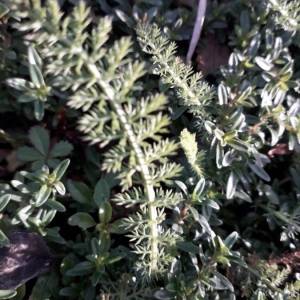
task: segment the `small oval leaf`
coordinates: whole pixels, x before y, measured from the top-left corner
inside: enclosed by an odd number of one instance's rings
[[[96,225],[96,223],[92,217],[90,215],[86,213],[81,212],[75,214],[69,218],[68,223],[73,226],[77,226],[76,225],[83,229],[92,227]]]
[[[94,201],[99,208],[100,206],[100,204],[104,201],[109,199],[110,195],[110,190],[109,186],[105,180],[102,179],[98,181],[98,182],[96,185],[93,196]]]
[[[45,184],[46,185],[43,185],[39,191],[36,196],[36,206],[40,206],[45,203],[48,199],[51,193],[52,189]]]
[[[14,290],[0,290],[0,299],[9,299],[15,296],[18,293]]]
[[[6,206],[9,202],[11,197],[9,194],[5,194],[7,195],[2,195],[0,198],[0,211],[2,211]]]
[[[253,172],[261,178],[266,181],[270,181],[270,177],[269,176],[262,167],[261,167],[257,164],[249,164],[249,166]]]

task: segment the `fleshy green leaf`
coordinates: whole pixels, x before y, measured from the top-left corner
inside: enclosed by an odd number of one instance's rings
[[[95,187],[94,193],[93,196],[94,201],[99,208],[101,204],[104,201],[109,199],[110,195],[110,190],[109,186],[105,180],[101,179],[102,180],[99,180]]]
[[[8,194],[4,195],[3,194],[0,198],[0,212],[4,209],[9,202],[11,198],[12,197]]]
[[[84,204],[91,204],[92,196],[91,190],[89,189],[87,185],[81,182],[75,182],[71,180],[68,180],[67,182],[67,186],[69,191],[74,199],[78,202]]]
[[[39,88],[45,85],[45,84],[41,71],[38,67],[37,65],[29,64],[29,70],[31,79],[34,84],[37,88]]]
[[[231,171],[227,182],[226,195],[227,198],[230,199],[232,198],[235,193],[236,188],[239,178],[235,172]]]
[[[249,45],[248,50],[248,55],[249,59],[251,59],[255,56],[260,45],[260,35],[258,34],[254,36]]]
[[[18,293],[14,290],[0,290],[0,299],[9,299],[15,296]]]
[[[219,104],[222,105],[226,105],[228,102],[227,92],[225,86],[221,84],[218,87],[218,92]]]
[[[122,259],[123,258],[127,256],[127,254],[125,253],[114,253],[110,254],[105,263],[107,264],[111,264]]]
[[[69,218],[68,223],[73,226],[78,226],[81,228],[89,228],[94,226],[97,225],[93,218],[90,215],[86,213],[81,212],[75,214]]]
[[[187,109],[187,107],[183,106],[181,106],[175,110],[172,115],[172,120],[177,120]]]
[[[56,174],[55,175],[56,180],[60,180],[64,174],[70,163],[70,160],[68,159],[63,160],[55,169],[54,169],[52,174]]]
[[[177,243],[178,248],[186,252],[197,253],[201,252],[200,251],[199,246],[196,245],[189,242],[179,241]]]
[[[8,247],[10,246],[10,242],[6,235],[1,231],[3,230],[0,230],[0,245],[3,246]]]
[[[270,181],[270,177],[269,176],[262,167],[261,168],[258,164],[254,164],[250,163],[249,166],[253,172],[261,178],[266,181]]]
[[[4,4],[0,3],[0,18],[1,18],[9,12],[9,10]]]
[[[196,194],[197,194],[198,197],[203,196],[203,192],[205,189],[205,179],[203,178],[201,178],[198,182],[193,192]]]
[[[204,125],[205,125],[206,130],[207,130],[211,135],[216,128],[216,125],[210,121],[206,121]]]
[[[17,55],[15,51],[11,50],[7,50],[6,54],[5,52],[5,57],[11,59],[11,60],[15,60],[17,59]]]
[[[227,236],[227,237],[224,241],[225,246],[229,249],[232,247],[238,238],[239,236],[237,232],[232,232],[231,234]]]
[[[44,103],[42,101],[38,100],[34,102],[34,113],[36,120],[41,121],[43,119],[45,110]]]
[[[63,245],[65,245],[66,242],[64,238],[60,236],[59,232],[55,229],[57,228],[45,228],[46,235],[48,240],[52,242],[57,243]]]
[[[233,292],[234,290],[234,289],[231,283],[225,276],[220,273],[216,271],[211,272],[219,279],[221,284],[226,288]]]
[[[42,64],[42,61],[39,55],[34,47],[29,47],[28,50],[28,60],[31,65],[35,65],[39,68],[41,68]]]
[[[112,216],[112,210],[111,206],[109,202],[105,200],[105,201],[102,202],[99,207],[99,219],[102,224],[110,223],[109,222]]]
[[[228,146],[229,145],[235,149],[240,151],[245,152],[249,151],[249,149],[248,145],[240,140],[239,140],[235,138],[234,138],[229,141],[227,141]]]
[[[52,199],[48,199],[47,203],[46,204],[51,208],[60,212],[65,212],[66,210],[66,208],[60,203],[59,202]]]
[[[154,295],[156,299],[167,300],[171,300],[175,299],[176,295],[176,294],[167,290],[160,290],[156,291]]]
[[[5,81],[7,85],[18,90],[23,91],[27,91],[25,92],[32,90],[34,87],[34,85],[30,82],[26,80],[19,78],[10,78]]]
[[[247,202],[252,203],[252,201],[251,197],[242,190],[237,190],[236,192],[235,190],[235,195],[236,197],[241,199]]]
[[[34,287],[30,296],[30,300],[34,300],[49,299],[52,294],[51,289],[52,288],[56,287],[59,282],[59,274],[56,272],[52,271],[51,274],[47,275],[40,276],[37,280],[37,281]]]
[[[271,64],[262,57],[256,56],[258,57],[254,57],[256,58],[254,59],[257,64],[262,70],[266,71],[270,71],[272,67],[272,64]]]
[[[214,200],[208,199],[206,201],[205,199],[205,204],[210,207],[215,208],[213,209],[219,210],[220,208],[220,207]]]
[[[60,195],[64,195],[66,191],[64,186],[62,182],[58,181],[55,181],[53,184],[53,185],[57,191]]]
[[[92,283],[92,285],[95,286],[97,285],[101,275],[101,272],[97,271],[96,272],[95,271],[91,277],[90,276]]]
[[[263,187],[263,190],[265,194],[271,202],[277,205],[279,205],[280,201],[276,193],[275,193],[270,185],[266,185],[266,183]]]
[[[217,166],[219,169],[222,168],[222,164],[224,155],[224,148],[222,146],[220,141],[218,140],[216,140],[216,162]]]
[[[27,103],[38,100],[38,99],[35,93],[29,92],[22,94],[19,98],[18,96],[18,101],[21,103]]]
[[[52,189],[46,185],[43,185],[37,194],[35,198],[36,198],[36,206],[40,206],[45,203],[48,199],[51,193]]]
[[[210,226],[205,218],[200,214],[199,213],[199,217],[198,221],[199,223],[207,232],[208,233],[213,237],[214,235],[213,231],[211,230]]]
[[[78,294],[78,290],[74,287],[68,286],[70,287],[62,288],[59,293],[62,296],[68,297],[72,297],[75,298]]]
[[[125,229],[125,226],[122,226],[124,222],[122,219],[120,219],[112,223],[106,225],[107,230],[111,233],[120,234],[124,234],[130,231],[130,229]]]
[[[109,251],[111,243],[110,238],[110,234],[107,232],[103,231],[100,234],[100,236],[99,243],[100,241],[99,250],[101,254],[105,254]]]
[[[189,209],[192,214],[194,219],[196,220],[194,221],[198,221],[199,219],[199,213],[198,212],[194,207],[190,206],[189,205]]]
[[[95,264],[92,262],[88,261],[84,261],[76,265],[75,268],[72,269],[67,271],[66,274],[68,276],[79,276],[86,275],[92,273],[94,268],[95,268]]]
[[[183,182],[176,180],[175,183],[183,192],[185,195],[188,195],[188,190],[186,186]]]

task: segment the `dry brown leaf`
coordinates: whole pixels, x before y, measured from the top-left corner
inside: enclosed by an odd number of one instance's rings
[[[8,173],[12,173],[16,171],[23,163],[17,160],[17,151],[13,149],[0,149],[0,158],[1,162],[3,159],[4,163],[5,164],[0,167],[0,178],[7,175]]]
[[[17,158],[17,152],[18,151],[14,150],[10,152],[9,155],[6,156],[7,165],[6,167],[7,171],[12,173],[16,171],[22,164]]]

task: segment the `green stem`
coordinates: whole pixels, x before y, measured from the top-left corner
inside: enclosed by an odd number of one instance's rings
[[[87,64],[86,66],[90,73],[97,78],[97,83],[101,88],[108,98],[112,107],[119,117],[119,120],[127,134],[129,142],[136,155],[137,161],[140,168],[140,172],[144,183],[145,194],[149,205],[149,222],[151,237],[151,253],[150,260],[151,264],[150,271],[151,273],[155,273],[157,269],[158,261],[158,236],[157,211],[155,206],[150,203],[155,203],[155,195],[154,188],[151,182],[151,176],[148,167],[144,158],[144,154],[140,146],[137,141],[136,136],[131,125],[129,123],[127,119],[126,114],[122,107],[116,100],[116,96],[113,89],[107,82],[103,81],[102,77],[100,73],[95,65]]]
[[[191,99],[195,99],[196,97],[196,95],[191,91],[189,87],[180,77],[181,76],[175,76],[175,73],[169,65],[163,61],[163,56],[158,54],[156,54],[158,58],[160,61],[161,65],[167,67],[169,73],[172,77],[178,87],[182,88],[184,90],[188,91],[188,95]],[[187,106],[194,105],[199,105],[200,107],[200,101],[198,100],[197,99],[195,103],[190,103],[186,104]],[[151,45],[153,49],[155,49],[155,45],[151,44],[149,45]]]

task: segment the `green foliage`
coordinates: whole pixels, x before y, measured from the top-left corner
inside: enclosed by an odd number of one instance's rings
[[[192,169],[198,176],[203,177],[205,172],[204,168],[202,166],[203,162],[205,158],[205,152],[201,151],[202,152],[198,152],[198,147],[197,143],[195,139],[196,134],[192,134],[187,131],[187,129],[185,129],[181,132],[180,137],[181,147],[182,147],[184,151],[188,161],[191,166]]]
[[[33,47],[28,48],[29,70],[31,81],[19,78],[10,78],[6,80],[7,85],[21,92],[20,96],[18,98],[19,103],[28,103],[33,102],[34,106],[34,112],[35,118],[40,122],[43,118],[45,109],[44,104],[47,100],[47,98],[51,93],[51,88],[47,87],[44,81],[41,70],[42,64],[41,59],[36,51]]]
[[[112,142],[117,141],[105,155],[101,169],[114,172],[119,172],[120,183],[124,192],[134,184],[145,186],[143,190],[138,190],[138,197],[145,204],[141,215],[137,217],[143,219],[134,223],[128,220],[134,233],[132,239],[141,241],[141,246],[137,246],[136,252],[142,254],[141,259],[137,266],[137,270],[142,270],[144,278],[155,276],[167,262],[167,257],[161,260],[161,266],[157,258],[158,252],[158,244],[164,245],[163,239],[173,238],[170,232],[163,234],[163,230],[159,225],[163,211],[156,208],[156,198],[154,187],[163,182],[167,183],[180,172],[180,167],[174,163],[166,163],[166,157],[175,154],[176,144],[172,141],[161,139],[161,134],[166,133],[169,120],[162,112],[156,112],[165,106],[166,100],[164,96],[157,94],[137,101],[133,96],[135,92],[140,90],[140,85],[134,82],[145,73],[143,64],[138,62],[130,62],[126,56],[129,54],[131,42],[126,38],[116,41],[107,52],[103,45],[107,39],[107,35],[111,27],[109,18],[102,19],[89,37],[83,31],[89,23],[88,10],[82,2],[69,18],[63,20],[65,28],[70,28],[80,20],[86,20],[79,37],[80,30],[71,35],[64,28],[60,29],[61,39],[44,48],[44,56],[52,60],[47,73],[53,76],[63,73],[66,77],[64,81],[58,81],[61,89],[71,88],[75,93],[70,97],[69,106],[78,108],[84,105],[77,106],[78,98],[91,99],[93,93],[102,91],[102,96],[92,101],[98,103],[98,109],[90,110],[79,119],[79,130],[85,133],[85,140],[93,144],[98,142],[102,148]],[[81,213],[72,217],[68,222],[72,225],[77,225],[82,228],[87,228],[94,225],[92,218],[85,214]],[[86,73],[87,84],[81,82],[82,88],[78,82],[77,77],[79,72]],[[121,205],[126,204],[126,200],[120,196],[115,200]],[[89,54],[86,47],[90,42],[94,52]],[[48,26],[40,28],[48,33]],[[148,143],[149,138],[156,143]],[[57,9],[54,4],[53,14]],[[37,38],[37,42],[45,42]],[[75,48],[70,51],[70,45]],[[119,73],[122,66],[122,76]],[[148,222],[152,223],[149,229]],[[159,255],[164,256],[161,250]],[[88,108],[85,103],[84,110]],[[145,239],[145,234],[150,236]]]
[[[210,144],[210,147],[202,147],[210,153],[210,159],[215,160],[216,167],[222,171],[217,173],[227,176],[227,185],[222,178],[216,180],[226,191],[227,199],[236,198],[252,203],[251,193],[247,192],[248,187],[256,181],[252,174],[256,175],[266,181],[271,181],[270,177],[262,168],[267,157],[259,152],[263,145],[275,146],[282,137],[289,136],[289,149],[293,149],[297,142],[292,142],[291,130],[297,135],[297,126],[295,122],[296,118],[291,116],[282,104],[287,91],[296,86],[295,82],[290,81],[291,75],[292,61],[287,58],[281,60],[276,72],[276,66],[279,62],[280,53],[284,48],[275,44],[275,50],[268,58],[271,63],[256,54],[260,46],[259,36],[254,37],[247,52],[239,56],[234,53],[230,57],[228,71],[223,68],[224,81],[218,87],[218,102],[210,96],[203,104],[203,96],[198,93],[206,91],[208,87],[202,88],[200,83],[196,84],[192,83],[191,70],[174,57],[175,44],[170,42],[162,35],[156,26],[140,25],[137,30],[138,38],[142,48],[145,52],[153,55],[153,61],[156,67],[155,71],[162,76],[163,82],[169,84],[175,89],[177,101],[195,115],[195,124],[197,131],[201,132],[202,140]],[[275,217],[283,221],[296,231],[298,226],[292,218],[284,217],[284,213],[271,210],[270,205],[279,204],[279,200],[271,186],[262,183],[262,192],[269,200],[269,207],[257,202],[258,206],[269,212],[268,220]],[[249,107],[256,107],[258,95],[255,91],[259,88],[261,92],[262,104],[260,111],[257,115],[257,124],[249,123],[247,116],[242,112]],[[189,147],[182,145],[190,164],[195,162],[196,154],[194,143],[190,142]],[[262,71],[260,75],[266,83],[263,90],[255,76],[256,71],[255,62]],[[245,67],[244,63],[239,69],[240,62],[246,61],[250,70],[244,76],[241,69]],[[241,39],[250,27],[242,23]],[[267,128],[271,135],[271,142],[267,141],[263,133]],[[207,180],[216,176],[216,172],[209,172],[206,176]],[[181,182],[179,186],[187,195],[188,188]],[[237,85],[237,80],[241,81],[240,91],[233,93]],[[191,201],[187,197],[186,208],[191,209],[190,205]],[[242,78],[251,75],[252,83]],[[271,75],[274,79],[265,76],[272,69]],[[277,42],[282,46],[282,40],[277,36]],[[250,173],[245,172],[245,166],[249,167]],[[266,30],[267,36],[272,34]],[[209,212],[208,219],[213,214]],[[247,98],[252,101],[246,103]],[[212,162],[208,164],[213,168]],[[245,12],[243,17],[248,17]],[[281,209],[286,212],[286,207]],[[270,37],[266,37],[266,43]],[[183,131],[182,136],[187,135]],[[271,53],[273,48],[269,48]],[[273,98],[275,102],[270,102]],[[289,117],[285,117],[286,112]],[[294,237],[293,233],[288,233]]]
[[[271,10],[275,13],[274,18],[275,24],[277,24],[281,26],[286,30],[298,30],[299,28],[300,14],[300,7],[299,2],[295,1],[273,0],[267,0],[267,4]]]
[[[1,290],[0,293],[0,298],[3,299],[9,299],[13,297],[17,294],[17,292],[13,290]]]
[[[12,174],[0,175],[0,247],[9,247],[8,232],[24,227],[41,235],[53,253],[62,254],[52,273],[38,278],[32,291],[28,291],[30,299],[191,299],[298,299],[300,291],[297,254],[299,246],[300,138],[299,72],[296,72],[300,61],[295,49],[299,43],[299,6],[297,1],[272,0],[260,1],[236,0],[229,2],[213,1],[208,4],[202,36],[213,35],[217,43],[227,41],[232,50],[227,64],[216,68],[205,78],[191,66],[185,66],[183,60],[194,25],[196,4],[170,1],[89,1],[31,1],[11,0],[0,5],[0,34],[3,42],[0,47],[1,89],[1,142],[16,155],[18,162]],[[0,299],[23,297],[21,291],[0,291]],[[1,168],[14,159],[0,154]],[[10,116],[18,118],[17,129],[9,125]],[[197,50],[204,51],[204,40],[200,40]],[[16,142],[21,137],[23,143]]]
[[[50,174],[48,166],[44,165],[42,169],[32,173],[22,171],[16,174],[15,179],[11,181],[11,185],[19,192],[9,197],[13,200],[22,201],[23,202],[23,206],[15,212],[15,216],[11,220],[11,225],[16,225],[20,223],[27,228],[33,229],[49,240],[58,243],[65,243],[64,239],[58,233],[59,227],[49,228],[45,228],[53,219],[57,211],[64,212],[65,208],[62,204],[56,201],[57,193],[61,195],[65,195],[65,188],[63,184],[60,180],[64,174],[70,162],[68,159],[63,161]],[[10,190],[5,192],[10,195]],[[25,178],[29,180],[26,183]]]
[[[42,166],[46,164],[50,167],[55,168],[60,162],[58,158],[69,155],[72,150],[73,150],[73,146],[69,142],[63,141],[51,145],[50,149],[50,136],[48,131],[42,127],[38,126],[30,128],[29,135],[29,139],[32,144],[35,148],[27,147],[22,147],[18,148],[17,156],[20,161],[27,162],[32,162],[31,168],[35,171],[39,170]]]

